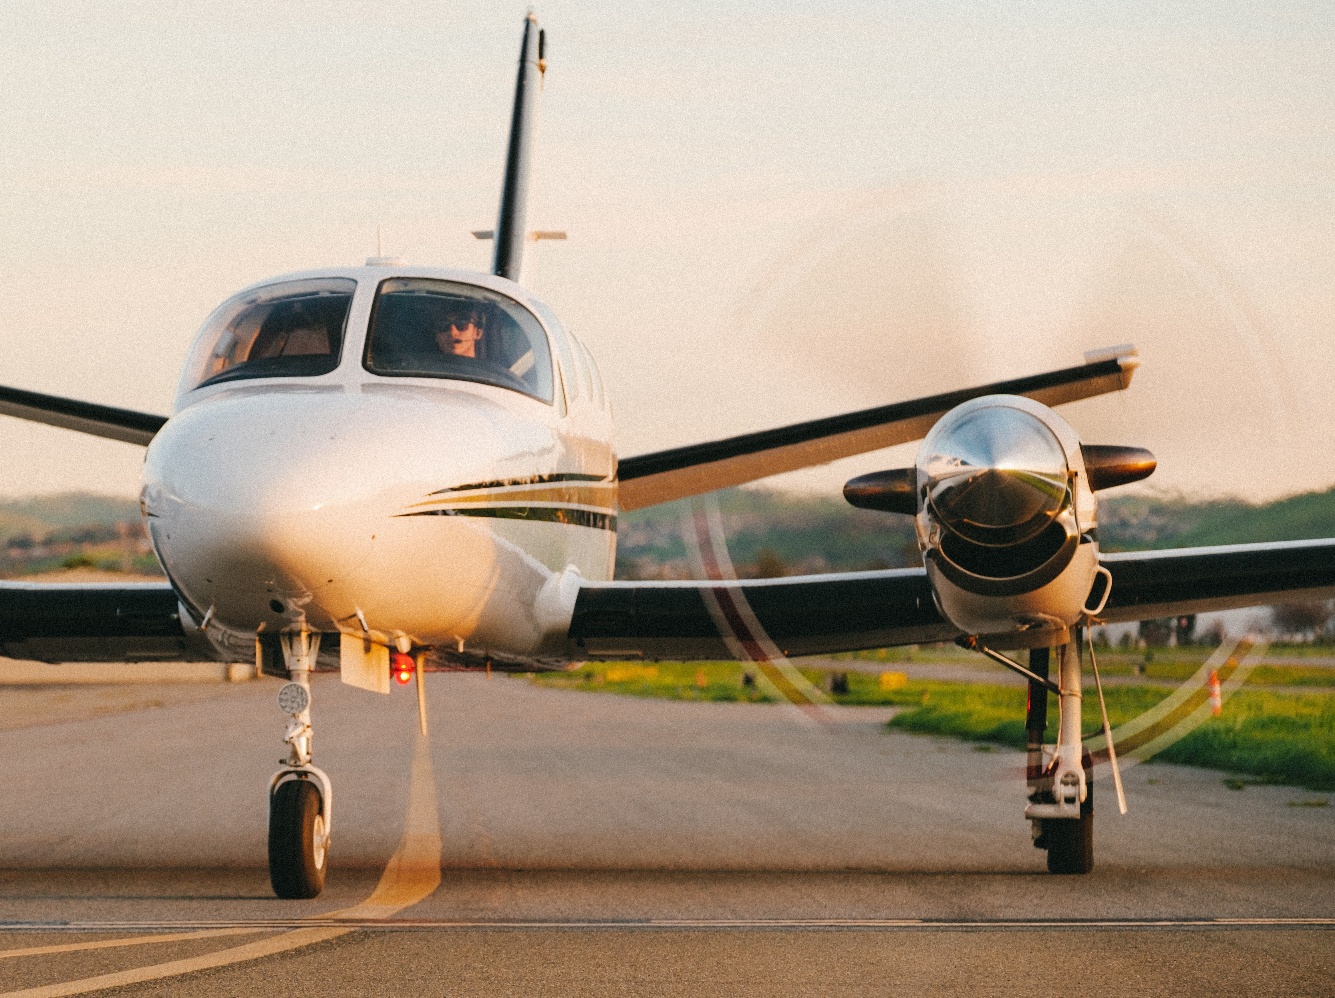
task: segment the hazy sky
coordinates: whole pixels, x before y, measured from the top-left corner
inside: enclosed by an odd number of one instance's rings
[[[1159,487],[1261,498],[1335,484],[1335,91],[1335,9],[1325,4],[963,4],[663,2],[652,6],[551,0],[537,8],[550,40],[530,223],[571,233],[530,253],[526,278],[598,356],[617,409],[621,452],[628,455],[1079,362],[1082,350],[1133,340],[1145,361],[1131,392],[1063,410],[1087,441],[1149,446],[1160,456]],[[489,248],[467,234],[494,221],[523,7],[490,3],[126,4],[7,1],[0,15],[0,383],[166,413],[185,350],[206,313],[241,285],[288,270],[362,262],[383,225],[387,250],[416,262],[486,268]],[[142,449],[0,418],[8,495],[78,488],[133,494]],[[833,493],[852,474],[911,461],[905,449],[774,481]]]

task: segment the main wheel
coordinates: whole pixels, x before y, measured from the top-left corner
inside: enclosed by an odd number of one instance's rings
[[[1081,805],[1079,819],[1047,819],[1043,825],[1043,836],[1046,841],[1048,871],[1054,874],[1087,874],[1092,871],[1094,863],[1093,829],[1093,797],[1092,774],[1087,768],[1087,789],[1085,801]]]
[[[327,854],[327,832],[321,806],[320,794],[315,784],[305,779],[292,779],[279,785],[270,798],[269,837],[268,851],[271,883],[277,896],[286,899],[308,899],[318,896],[324,884]]]

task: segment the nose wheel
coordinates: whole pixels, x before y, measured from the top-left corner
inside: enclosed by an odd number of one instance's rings
[[[269,834],[268,849],[271,882],[276,896],[286,899],[308,899],[319,896],[325,881],[328,841],[328,828],[323,812],[321,794],[312,780],[293,777],[275,787],[270,796]]]
[[[283,766],[270,782],[268,853],[271,884],[276,895],[285,899],[307,899],[316,897],[324,889],[332,814],[332,788],[328,776],[311,762],[313,733],[310,710],[311,696],[309,679],[318,654],[320,634],[306,631],[281,635],[281,645],[290,680],[278,693],[278,705],[289,717],[285,739],[289,751]]]
[[[1066,875],[1091,873],[1094,863],[1093,834],[1093,768],[1091,755],[1081,747],[1081,701],[1080,662],[1072,643],[1059,648],[1059,726],[1057,743],[1050,762],[1045,757],[1043,738],[1047,723],[1048,678],[1050,654],[1048,649],[1031,649],[1029,661],[1030,678],[1026,722],[1028,749],[1027,771],[1030,794],[1026,815],[1033,822],[1034,846],[1047,850],[1047,867],[1050,873]]]
[[[1039,839],[1035,843],[1043,842],[1047,850],[1047,867],[1050,873],[1066,875],[1091,873],[1094,863],[1093,834],[1093,791],[1090,785],[1086,792],[1086,798],[1081,804],[1079,817],[1074,819],[1037,819],[1040,823]]]

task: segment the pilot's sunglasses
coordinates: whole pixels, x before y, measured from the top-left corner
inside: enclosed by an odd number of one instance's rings
[[[460,319],[455,319],[451,320],[450,325],[454,329],[464,330],[470,326],[477,324],[477,320],[471,317]]]

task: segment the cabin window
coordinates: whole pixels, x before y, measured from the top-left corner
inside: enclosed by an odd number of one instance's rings
[[[553,400],[553,371],[546,335],[536,317],[513,299],[481,287],[456,282],[416,278],[394,278],[381,283],[374,303],[363,365],[374,374],[405,377],[427,377],[471,381],[513,390],[550,404]]]
[[[340,278],[281,282],[239,294],[220,305],[204,324],[186,368],[186,390],[233,379],[272,377],[303,377],[327,374],[338,368],[346,320],[357,282]]]

